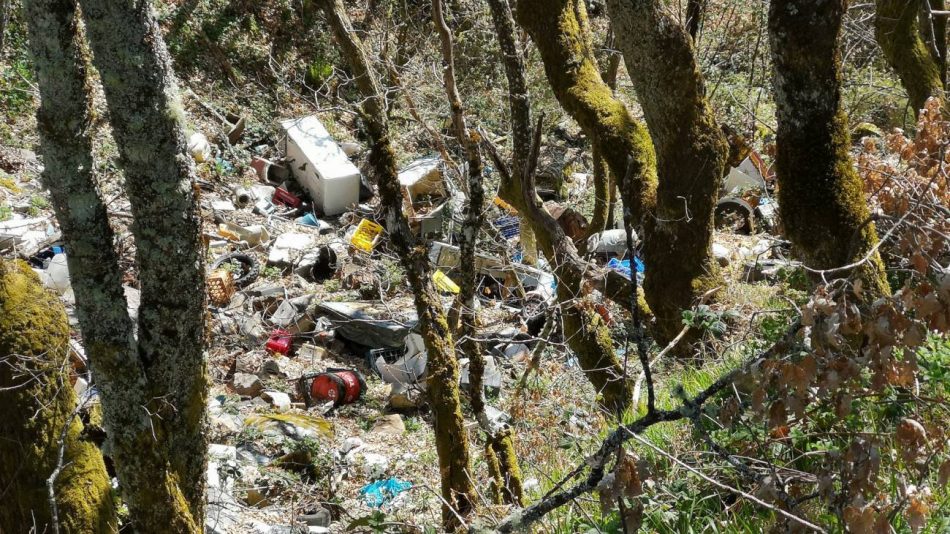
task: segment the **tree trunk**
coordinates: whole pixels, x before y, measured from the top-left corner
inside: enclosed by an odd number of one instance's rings
[[[522,0],[518,2],[516,16],[518,21],[531,37],[540,53],[548,80],[559,103],[578,123],[601,153],[614,176],[621,179],[629,175],[633,181],[635,195],[625,200],[638,220],[653,212],[656,198],[656,160],[654,150],[646,128],[633,118],[623,103],[613,97],[611,89],[602,79],[596,61],[591,52],[590,36],[584,3],[578,0]]]
[[[682,310],[691,308],[696,298],[716,282],[717,265],[711,254],[714,209],[721,185],[728,146],[705,98],[704,81],[699,70],[691,38],[684,28],[665,12],[666,7],[657,0],[607,0],[609,14],[657,153],[659,183],[657,192],[655,224],[650,225],[643,244],[647,268],[643,290],[657,321],[654,334],[663,343],[672,340],[682,328]]]
[[[37,120],[45,166],[42,176],[62,229],[83,339],[102,398],[104,421],[123,494],[139,532],[201,532],[204,500],[205,440],[202,426],[207,383],[203,354],[204,294],[202,264],[190,169],[180,122],[182,114],[170,98],[174,90],[160,35],[146,4],[88,1],[83,10],[102,80],[134,215],[133,225],[142,294],[136,336],[128,314],[111,229],[93,175],[84,61],[77,37],[74,6],[69,0],[34,0],[26,3],[31,45],[41,97]]]
[[[888,63],[897,73],[908,94],[915,116],[930,96],[944,98],[944,88],[941,76],[941,68],[932,56],[919,31],[918,13],[924,0],[877,0],[875,23],[875,37]]]
[[[442,477],[442,494],[445,501],[442,512],[444,528],[451,531],[458,527],[457,514],[464,517],[472,511],[476,496],[469,467],[469,449],[467,436],[463,423],[459,391],[459,371],[450,330],[437,293],[430,277],[431,271],[425,245],[417,242],[409,228],[408,221],[402,210],[403,199],[398,180],[395,156],[390,143],[388,124],[381,90],[360,41],[353,32],[350,21],[340,0],[320,0],[321,4],[342,54],[349,63],[363,98],[363,118],[372,144],[369,161],[378,186],[390,242],[400,258],[414,297],[421,333],[428,353],[427,384],[435,421],[436,445]]]
[[[862,189],[862,184],[849,155],[850,139],[847,118],[841,107],[841,66],[838,45],[846,1],[795,0],[784,2],[773,2],[770,8],[768,25],[775,72],[774,84],[777,120],[776,167],[779,184],[779,207],[785,230],[797,251],[809,267],[820,269],[838,268],[867,257],[857,268],[857,274],[872,293],[885,294],[889,292],[881,260],[877,253],[870,253],[878,240]],[[848,276],[849,272],[838,272],[833,278]]]
[[[63,304],[42,286],[37,276],[25,263],[0,261],[0,437],[0,486],[5,496],[0,512],[0,532],[25,532],[31,528],[36,532],[114,532],[117,526],[110,481],[100,452],[95,445],[82,437],[83,426],[75,412],[77,401],[69,380],[69,328]],[[51,500],[47,484],[58,468]]]
[[[149,398],[163,400],[153,403],[167,431],[167,455],[195,521],[203,521],[207,439],[205,431],[205,412],[208,384],[207,366],[204,356],[205,291],[199,217],[194,190],[193,162],[187,155],[183,111],[178,100],[178,91],[162,36],[149,3],[139,1],[83,0],[81,4],[97,68],[102,78],[112,129],[126,178],[126,188],[131,204],[142,301],[138,320],[137,353],[151,390]]]
[[[706,0],[688,0],[686,12],[686,30],[694,44],[696,42],[700,27],[701,27],[706,6]]]
[[[554,273],[558,281],[557,295],[562,307],[565,334],[569,347],[577,354],[580,365],[598,393],[602,395],[602,402],[612,414],[624,408],[632,395],[632,384],[623,378],[623,371],[614,350],[608,329],[586,298],[579,298],[587,266],[580,259],[573,243],[550,215],[537,205],[529,156],[532,152],[529,102],[523,60],[515,38],[512,14],[506,0],[488,0],[504,60],[509,87],[513,144],[513,169],[509,172],[496,156],[496,163],[505,185],[502,198],[517,208],[532,225],[539,247],[554,268]],[[597,79],[596,63],[588,56],[589,65]],[[513,174],[514,165],[518,165],[520,156],[521,175]],[[611,90],[604,85],[608,95]]]
[[[454,47],[452,33],[444,18],[442,0],[433,0],[433,21],[440,36],[442,47],[444,87],[449,101],[456,132],[465,151],[468,165],[468,183],[469,197],[459,245],[460,253],[461,279],[459,296],[461,332],[460,346],[470,360],[469,366],[471,405],[476,418],[486,437],[487,449],[491,454],[488,459],[496,493],[505,503],[522,505],[523,492],[520,469],[515,455],[511,429],[495,428],[486,415],[483,381],[485,360],[481,345],[475,339],[476,248],[478,235],[484,222],[484,210],[483,165],[476,134],[468,129],[455,80]]]

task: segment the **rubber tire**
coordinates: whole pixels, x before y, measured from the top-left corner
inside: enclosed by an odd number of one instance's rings
[[[219,257],[214,261],[211,267],[213,271],[225,263],[235,262],[239,263],[242,267],[241,275],[235,277],[234,284],[239,287],[245,287],[253,282],[259,277],[260,271],[260,265],[257,259],[250,255],[238,252],[233,252]]]
[[[754,210],[750,204],[743,200],[737,198],[727,197],[719,200],[715,208],[714,215],[715,227],[720,230],[728,228],[739,234],[746,235],[751,235],[754,230]],[[739,224],[735,224],[734,220],[726,219],[730,216],[739,218]]]

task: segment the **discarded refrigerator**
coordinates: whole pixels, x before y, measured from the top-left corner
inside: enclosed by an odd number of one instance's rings
[[[308,116],[302,118],[283,121],[281,125],[286,134],[286,156],[290,170],[299,183],[308,190],[314,202],[314,207],[324,215],[338,215],[348,210],[359,201],[360,173],[358,169],[349,159],[316,116]]]

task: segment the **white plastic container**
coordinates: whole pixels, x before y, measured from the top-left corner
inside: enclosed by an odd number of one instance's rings
[[[345,212],[359,201],[360,172],[330,135],[321,122],[314,115],[302,118],[283,121],[281,125],[286,134],[286,151],[287,163],[296,180],[308,190],[317,209],[325,215],[336,215]]]

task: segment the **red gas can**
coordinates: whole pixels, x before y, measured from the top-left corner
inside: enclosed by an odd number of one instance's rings
[[[301,379],[301,385],[308,406],[313,403],[320,403],[333,400],[334,406],[339,406],[352,403],[359,399],[366,388],[365,382],[362,376],[358,371],[349,369],[330,369],[326,372]],[[310,383],[305,382],[309,379]]]
[[[285,330],[279,329],[275,329],[270,335],[268,340],[265,345],[265,348],[270,351],[286,355],[290,352],[292,341],[292,334]]]

